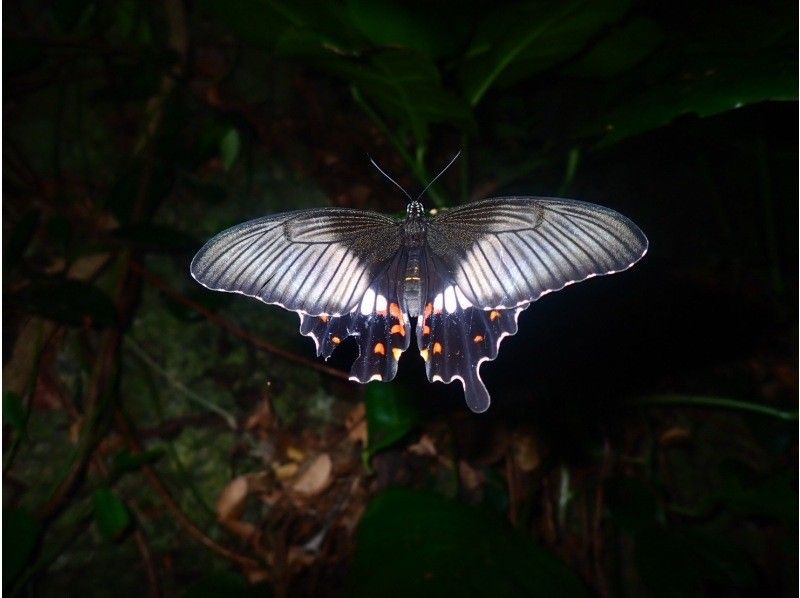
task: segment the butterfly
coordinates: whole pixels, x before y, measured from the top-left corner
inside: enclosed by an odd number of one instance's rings
[[[191,260],[190,274],[208,289],[244,294],[300,314],[300,333],[314,340],[318,356],[328,358],[347,337],[354,336],[360,352],[352,366],[350,379],[362,383],[393,380],[401,354],[409,347],[413,333],[430,382],[462,382],[467,406],[475,413],[487,411],[491,398],[480,376],[481,363],[496,359],[502,339],[517,332],[518,315],[540,297],[586,279],[628,269],[645,255],[649,240],[629,218],[602,206],[565,199],[522,196],[486,199],[430,215],[418,200],[411,200],[402,219],[374,212],[342,208],[309,209],[271,215],[234,226],[211,238]]]

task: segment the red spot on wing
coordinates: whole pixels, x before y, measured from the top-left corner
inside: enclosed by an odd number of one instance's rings
[[[389,314],[394,317],[402,321],[402,312],[398,304],[392,302],[389,307]]]

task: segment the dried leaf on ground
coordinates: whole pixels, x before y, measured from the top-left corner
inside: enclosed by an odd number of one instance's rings
[[[512,448],[515,465],[523,472],[530,473],[539,467],[542,461],[542,457],[538,441],[535,436],[527,434],[515,434],[512,443]]]
[[[348,431],[348,439],[355,443],[359,443],[363,446],[366,446],[368,441],[368,429],[366,419],[365,403],[359,403],[354,409],[350,411],[346,418],[345,424]]]
[[[420,437],[419,441],[409,446],[408,451],[413,454],[421,456],[430,456],[434,457],[438,455],[437,450],[432,438],[428,434],[424,434]]]
[[[323,453],[312,459],[294,483],[292,489],[298,493],[307,496],[315,496],[326,490],[332,481],[333,462],[329,454]]]
[[[476,490],[485,484],[486,479],[484,473],[477,469],[473,468],[470,464],[462,460],[459,463],[459,474],[462,485],[468,490],[472,491]]]
[[[305,460],[306,457],[304,452],[297,448],[292,446],[288,446],[286,450],[286,455],[288,459],[297,463],[300,463]]]
[[[674,426],[662,432],[658,439],[659,445],[663,447],[675,444],[679,444],[690,440],[692,435],[690,430],[681,426]]]
[[[217,502],[217,513],[218,517],[221,522],[228,522],[238,520],[244,511],[245,504],[249,489],[248,481],[246,476],[239,476],[231,481],[225,488],[220,495]]]
[[[265,434],[274,426],[274,417],[272,409],[269,402],[265,400],[258,403],[247,419],[244,426],[246,430],[258,432]]]
[[[277,479],[281,481],[284,481],[294,477],[297,473],[299,469],[299,464],[292,462],[282,464],[273,464],[273,470]]]

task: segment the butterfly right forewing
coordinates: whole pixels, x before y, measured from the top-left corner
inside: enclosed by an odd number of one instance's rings
[[[647,249],[647,239],[638,227],[626,217],[608,208],[582,202],[554,198],[510,197],[484,200],[447,211],[432,219],[428,225],[428,247],[444,263],[456,282],[473,304],[485,309],[515,307],[535,301],[543,295],[594,276],[609,274],[629,268],[643,256]]]

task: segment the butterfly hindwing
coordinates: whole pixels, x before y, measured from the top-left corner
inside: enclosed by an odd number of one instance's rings
[[[426,252],[424,261],[423,288],[424,303],[417,321],[416,336],[420,354],[425,362],[428,380],[449,383],[456,379],[462,382],[466,401],[470,409],[477,413],[485,411],[490,406],[490,396],[480,376],[480,367],[482,363],[496,358],[503,338],[517,333],[517,319],[524,306],[507,309],[484,309],[473,304],[459,285],[454,282],[454,276],[445,262],[431,252]]]
[[[472,306],[458,286],[448,285],[442,292],[435,295],[432,301],[426,304],[417,322],[417,342],[426,365],[426,370],[429,380],[448,383],[456,379],[460,380],[464,388],[466,402],[471,410],[478,413],[485,411],[490,406],[490,396],[480,376],[480,367],[482,362],[496,359],[502,339],[517,332],[517,319],[522,307],[503,310],[485,310]]]
[[[351,379],[364,384],[374,380],[389,381],[395,377],[400,356],[409,347],[411,334],[408,318],[401,310],[397,292],[398,270],[405,264],[402,251],[392,263],[365,292],[357,306],[351,312],[338,316],[313,316],[300,313],[301,321],[300,333],[313,338],[317,347],[317,354],[327,359],[336,347],[350,336],[354,336],[359,349],[359,355],[351,367]]]

